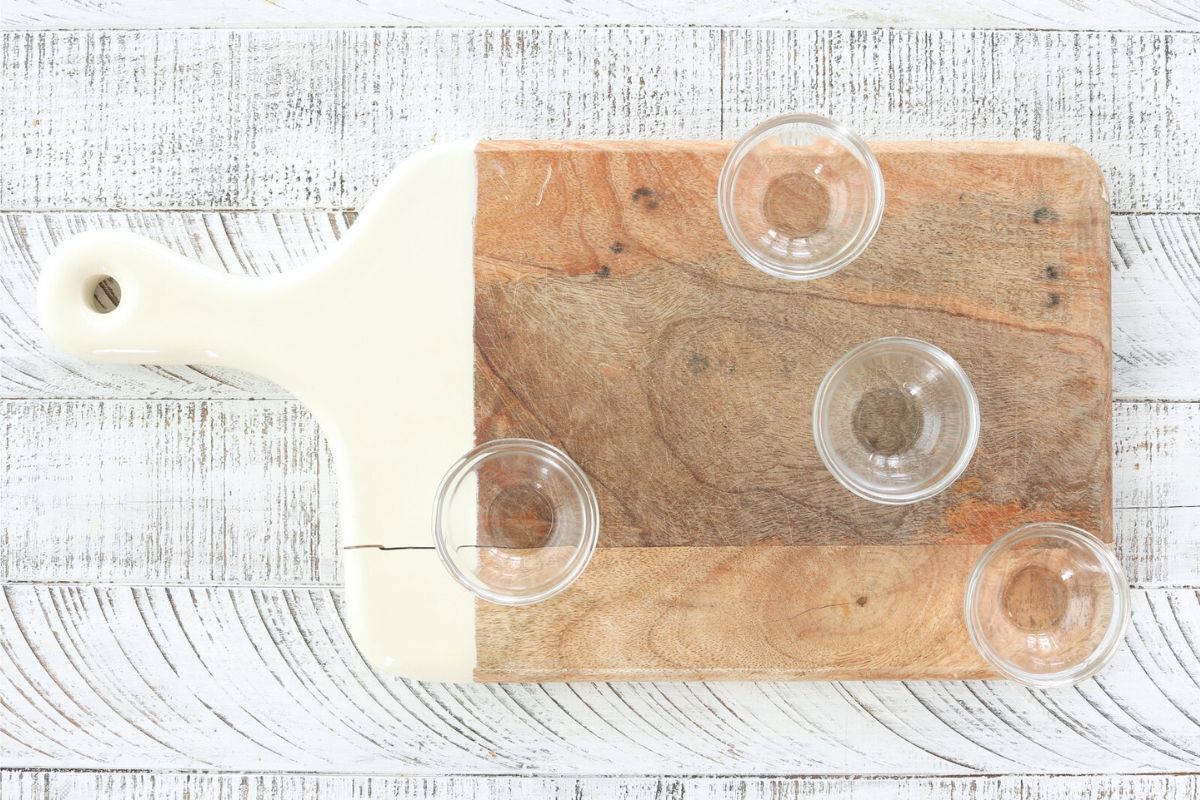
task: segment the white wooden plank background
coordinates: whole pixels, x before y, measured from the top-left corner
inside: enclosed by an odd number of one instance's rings
[[[183,0],[8,0],[0,27],[27,29],[50,28],[158,28],[393,25],[678,25],[789,25],[809,27],[915,27],[1062,28],[1135,30],[1154,29],[1195,30],[1200,27],[1200,7],[1186,0],[968,0],[950,3],[933,0],[826,0],[811,2],[780,0],[664,0],[655,3],[632,0],[323,0],[212,0],[204,4]]]
[[[1093,30],[827,30],[653,27],[330,30],[102,30],[0,33],[0,566],[0,796],[387,797],[1196,797],[1200,788],[1200,201],[1197,10],[1184,2],[900,4],[701,3],[687,17],[673,4],[439,2],[328,4],[279,0],[271,4],[3,0],[2,28],[108,28],[397,22],[384,13],[412,14],[405,24],[733,23],[812,24],[1085,27]],[[56,240],[101,225],[139,231],[218,269],[252,274],[293,269],[337,240],[377,181],[415,146],[464,134],[551,137],[731,137],[768,114],[795,106],[832,114],[876,138],[1040,138],[1076,142],[1097,157],[1112,187],[1113,208],[1115,514],[1118,551],[1137,589],[1130,643],[1107,672],[1073,690],[1038,693],[1003,683],[613,684],[451,687],[380,678],[362,661],[344,628],[333,486],[326,451],[311,417],[276,387],[249,375],[195,369],[97,368],[55,353],[40,335],[30,311],[39,265]]]
[[[163,797],[235,797],[241,800],[291,800],[298,797],[443,798],[453,800],[552,798],[610,798],[614,800],[765,800],[925,800],[930,797],[961,797],[973,800],[1177,800],[1195,797],[1199,784],[1196,776],[1096,776],[928,778],[659,778],[619,777],[560,778],[495,777],[395,778],[305,775],[233,775],[72,771],[54,772],[33,771],[0,773],[0,791],[50,800],[77,797],[119,796],[135,800]]]
[[[164,587],[9,584],[0,596],[0,693],[5,699],[5,763],[27,767],[296,772],[535,774],[944,774],[1193,772],[1200,750],[1200,656],[1193,647],[1200,634],[1200,592],[1193,589],[1134,590],[1134,621],[1127,645],[1103,674],[1073,690],[1036,692],[1002,682],[441,685],[381,679],[362,661],[345,628],[340,591],[326,588]]]
[[[339,208],[359,206],[397,162],[418,146],[455,137],[692,138],[735,137],[771,114],[800,107],[831,115],[870,138],[1052,139],[1076,143],[1099,159],[1110,185],[1114,211],[1200,212],[1200,182],[1194,156],[1200,144],[1200,100],[1188,78],[1200,73],[1200,33],[1147,33],[649,28],[347,29],[343,30],[12,33],[0,37],[0,68],[22,78],[0,84],[0,160],[0,209]]]

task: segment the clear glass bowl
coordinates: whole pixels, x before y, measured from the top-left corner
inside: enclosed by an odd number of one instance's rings
[[[814,438],[819,455],[832,475],[851,492],[878,503],[895,505],[910,503],[931,497],[945,489],[965,470],[975,450],[981,425],[977,396],[965,372],[951,356],[931,344],[911,338],[891,337],[870,341],[851,350],[829,369],[816,392],[813,415]]]
[[[498,439],[476,447],[452,466],[437,489],[434,511],[434,539],[447,569],[461,584],[489,602],[507,605],[521,605],[541,601],[564,589],[582,573],[596,548],[599,532],[598,500],[583,470],[562,451],[548,443],[527,439]]]
[[[878,229],[884,209],[884,182],[877,160],[863,140],[842,125],[817,115],[795,114],[773,118],[753,129],[737,144],[726,159],[718,181],[718,212],[731,244],[750,264],[769,274],[795,281],[828,276],[850,263],[864,251]]]
[[[1130,618],[1129,588],[1122,570],[1109,548],[1081,528],[1059,523],[1034,523],[1010,531],[985,550],[972,571],[965,594],[964,613],[970,639],[989,665],[1008,678],[1034,687],[1068,686],[1093,675],[1110,661],[1124,637]]]

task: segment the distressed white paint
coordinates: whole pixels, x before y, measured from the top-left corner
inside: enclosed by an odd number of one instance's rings
[[[1200,586],[1200,505],[1158,508],[1119,508],[1114,510],[1115,548],[1131,582],[1149,586]],[[1185,473],[1180,472],[1177,479],[1185,479]]]
[[[284,398],[290,395],[261,377],[218,368],[99,366],[68,356],[48,343],[33,317],[38,272],[56,243],[77,232],[101,229],[126,230],[146,236],[189,258],[234,275],[264,276],[293,270],[335,247],[353,215],[333,212],[242,212],[14,213],[0,213],[0,383],[0,397],[173,397]],[[1200,280],[1200,215],[1131,214],[1113,217],[1113,308],[1114,396],[1119,399],[1200,400]]]
[[[0,580],[288,584],[335,583],[342,579],[333,498],[322,494],[318,483],[325,480],[320,438],[311,417],[294,401],[220,402],[38,400],[0,403]]]
[[[376,676],[350,644],[338,592],[321,589],[138,588],[71,586],[6,586],[0,596],[0,763],[21,768],[340,772],[419,775],[451,772],[556,775],[651,774],[947,774],[1195,772],[1200,765],[1200,657],[1190,644],[1200,635],[1200,595],[1194,590],[1135,590],[1129,643],[1102,674],[1072,690],[1036,691],[1003,682],[453,685],[407,682]]]
[[[469,133],[549,137],[731,137],[774,110],[801,106],[839,116],[868,135],[1063,139],[1084,145],[1105,168],[1118,210],[1152,212],[1114,218],[1114,380],[1118,398],[1200,401],[1197,140],[1200,136],[1197,36],[999,31],[763,31],[689,29],[12,33],[0,36],[0,210],[35,209],[51,214],[0,214],[0,395],[17,399],[0,404],[0,582],[0,766],[0,796],[353,796],[904,797],[1194,797],[1198,789],[1200,510],[1195,478],[1200,419],[1195,403],[1116,405],[1116,546],[1134,582],[1156,589],[1137,591],[1130,647],[1104,675],[1073,691],[1040,694],[1002,684],[703,684],[449,687],[384,680],[370,672],[344,632],[337,536],[329,462],[312,421],[273,384],[226,370],[90,368],[47,349],[31,320],[32,288],[50,243],[99,223],[134,230],[233,275],[285,272],[326,250],[347,228],[346,215],[310,209],[356,207],[401,157],[423,143]],[[533,8],[564,19],[530,18],[520,2],[405,3],[414,23],[783,23],[822,25],[1194,27],[1195,4],[1025,2],[818,4],[731,2],[632,4],[586,0]],[[149,3],[139,0],[0,0],[0,25],[99,26],[320,23],[310,1]],[[870,779],[384,778],[379,773],[723,774],[980,773],[1002,777]],[[338,24],[397,21],[349,16],[396,12],[397,3],[323,3]],[[17,585],[12,581],[183,583],[172,588]],[[1177,772],[1143,777],[1023,777],[1042,772]],[[323,771],[355,775],[176,774],[211,769],[240,772]],[[194,212],[80,214],[61,209],[198,209]],[[309,209],[282,213],[211,213],[210,208]]]
[[[1179,2],[1122,0],[969,0],[953,3],[925,0],[817,0],[803,4],[781,0],[665,0],[653,4],[621,0],[414,0],[398,3],[387,0],[211,0],[203,4],[176,0],[5,0],[0,13],[0,28],[24,29],[105,28],[152,28],[445,25],[676,25],[683,21],[693,25],[791,25],[809,27],[960,27],[1196,30],[1200,25],[1200,10]]]
[[[456,800],[526,800],[530,798],[577,798],[584,800],[839,800],[926,800],[931,797],[967,797],[973,800],[1093,800],[1184,800],[1200,793],[1200,780],[1194,775],[995,776],[981,777],[838,778],[586,777],[376,777],[320,775],[161,773],[71,771],[0,772],[0,794],[59,800],[116,796],[136,800],[159,798],[240,798],[244,800],[292,800],[303,797]]]
[[[1197,168],[1196,150],[1200,142],[1200,99],[1190,88],[1200,76],[1200,38],[1193,35],[975,31],[813,31],[764,29],[735,32],[725,37],[723,123],[725,135],[735,137],[781,109],[803,108],[838,119],[869,139],[1044,139],[1077,144],[1098,161],[1108,182],[1114,211],[1191,211],[1200,209],[1200,193],[1190,177]]]
[[[1112,222],[1112,279],[1114,396],[1128,399],[1200,400],[1200,311],[1200,216],[1172,214],[1114,216]]]
[[[1106,174],[1117,211],[1200,212],[1200,96],[1190,89],[1200,77],[1200,35],[1188,33],[628,28],[439,29],[0,33],[0,67],[13,78],[0,83],[0,208],[341,208],[358,206],[404,156],[430,141],[467,136],[515,138],[735,138],[769,115],[796,108],[826,114],[873,138],[1049,139],[1078,144],[1095,157]]]
[[[1116,403],[1114,407],[1114,507],[1119,508],[1146,508],[1200,506],[1200,446],[1200,404],[1142,403]]]
[[[710,29],[542,29],[428,29],[117,32],[0,34],[0,69],[16,78],[0,82],[0,164],[0,208],[70,207],[81,208],[358,207],[408,153],[432,142],[465,138],[578,137],[719,138],[721,32]]]

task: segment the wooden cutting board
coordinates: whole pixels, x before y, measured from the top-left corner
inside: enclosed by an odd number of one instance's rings
[[[717,175],[731,144],[695,142],[484,142],[417,155],[383,186],[337,250],[306,271],[248,282],[213,274],[137,237],[104,233],[66,243],[47,266],[40,299],[43,326],[65,349],[96,360],[230,365],[261,372],[293,391],[312,409],[331,443],[338,478],[349,622],[359,647],[381,668],[414,677],[444,680],[970,678],[991,674],[968,641],[960,608],[968,572],[984,546],[1019,524],[1040,519],[1072,522],[1111,542],[1110,254],[1107,198],[1101,172],[1078,148],[1042,143],[875,143],[888,194],[882,225],[867,253],[835,276],[797,284],[760,274],[737,256],[720,227],[715,205]],[[598,551],[584,575],[563,593],[535,606],[511,609],[474,601],[438,564],[428,525],[433,489],[445,468],[474,442],[509,436],[538,438],[559,445],[587,471],[600,500],[602,527]],[[888,334],[928,339],[961,362],[979,394],[983,429],[976,455],[962,478],[941,496],[915,505],[887,508],[856,498],[826,473],[812,442],[812,397],[826,369],[851,346]],[[123,285],[123,303],[109,316],[82,310],[81,297],[106,273]]]
[[[864,256],[833,277],[801,284],[775,279],[748,267],[726,242],[715,208],[716,178],[729,147],[724,144],[505,144],[480,145],[475,262],[476,438],[523,436],[556,442],[583,466],[598,491],[603,523],[599,552],[576,588],[541,605],[518,610],[478,604],[478,676],[488,680],[672,678],[933,678],[979,676],[987,672],[967,639],[960,608],[967,575],[982,547],[1022,522],[1070,521],[1111,541],[1110,250],[1106,189],[1096,165],[1078,149],[1052,144],[875,143],[888,194],[882,227]],[[813,446],[811,418],[813,395],[826,369],[853,345],[885,335],[910,335],[939,345],[961,362],[979,393],[983,424],[977,454],[964,476],[939,498],[905,507],[883,507],[852,496],[826,472]]]

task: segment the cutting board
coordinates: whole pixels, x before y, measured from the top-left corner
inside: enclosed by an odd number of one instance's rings
[[[1108,203],[1096,163],[1075,147],[1041,143],[875,143],[888,194],[882,225],[867,253],[833,277],[797,284],[760,274],[737,256],[720,227],[715,205],[717,176],[730,144],[698,142],[480,142],[439,146],[410,157],[380,189],[338,247],[313,266],[266,279],[216,274],[144,239],[116,232],[85,234],[63,244],[46,266],[38,303],[50,338],[81,357],[110,361],[217,364],[258,371],[296,393],[315,414],[330,442],[338,484],[349,624],[359,647],[379,668],[411,677],[441,680],[976,678],[991,675],[968,641],[960,609],[967,576],[980,551],[1007,530],[1035,519],[1071,522],[1111,542],[1111,364]],[[514,609],[477,601],[448,577],[433,548],[430,522],[433,491],[446,468],[475,443],[509,435],[543,439],[563,448],[588,474],[600,500],[601,534],[597,554],[578,582],[544,603]],[[825,370],[852,346],[887,334],[924,338],[961,362],[979,394],[983,430],[974,459],[960,480],[936,499],[887,508],[856,498],[825,472],[812,442],[812,397]],[[121,283],[121,304],[102,314],[88,300],[104,275]]]

